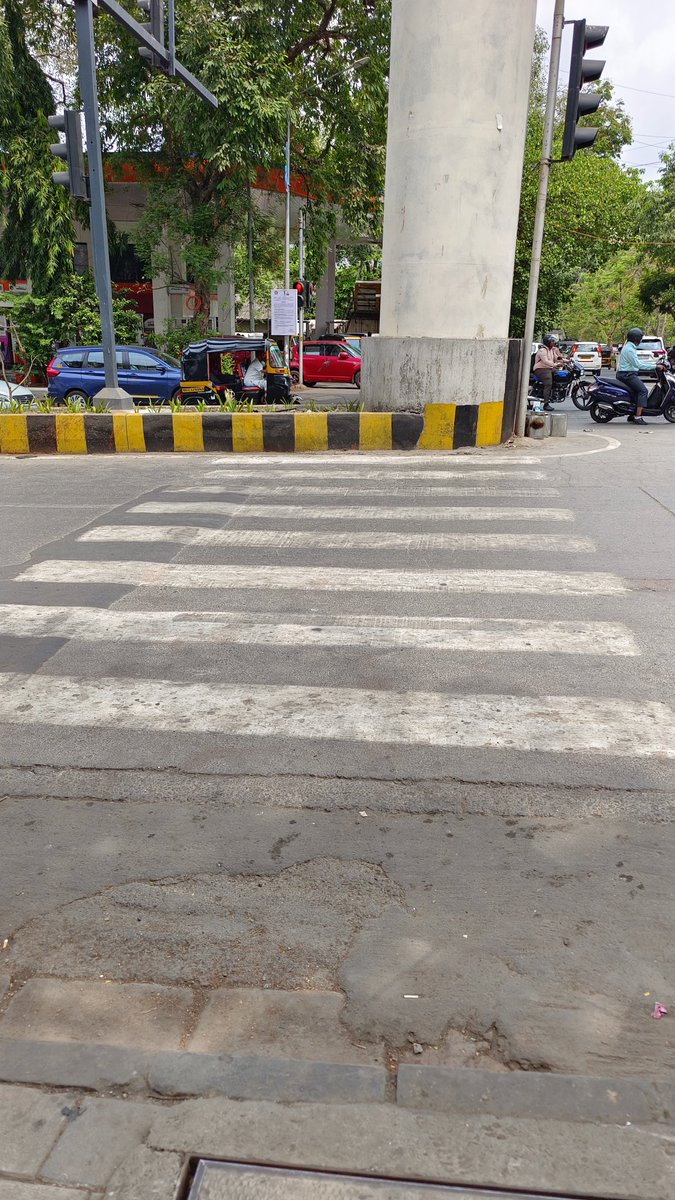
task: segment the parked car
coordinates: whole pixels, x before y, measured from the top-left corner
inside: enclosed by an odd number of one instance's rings
[[[135,346],[117,346],[116,352],[119,386],[123,388],[138,402],[164,402],[177,397],[181,376],[180,364],[174,358],[155,349]],[[48,384],[48,396],[57,401],[74,400],[82,403],[94,398],[105,385],[102,346],[81,347],[59,349],[47,368]]]
[[[666,348],[663,340],[660,336],[645,335],[637,348],[637,354],[639,359],[644,365],[643,369],[651,374],[654,370],[657,364],[664,361],[666,353]]]
[[[596,376],[600,374],[602,363],[602,355],[600,345],[596,342],[573,342],[570,351],[573,362],[577,364],[583,371],[590,373]]]
[[[309,386],[314,386],[318,383],[351,383],[360,389],[361,375],[361,357],[347,342],[334,340],[304,342],[303,371],[304,382]],[[299,376],[299,355],[297,345],[292,351],[290,365],[292,379],[297,383]]]
[[[30,389],[22,385],[15,384],[9,385],[4,380],[0,380],[0,409],[5,409],[9,408],[12,402],[20,402],[23,404],[36,403],[34,394]]]

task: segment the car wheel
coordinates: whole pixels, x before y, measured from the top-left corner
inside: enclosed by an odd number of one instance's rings
[[[317,385],[317,381],[307,381],[305,380],[304,386],[309,387],[314,387]]]
[[[77,403],[83,408],[89,401],[91,399],[87,393],[80,389],[72,389],[65,394],[64,400]]]
[[[299,370],[291,370],[291,376],[292,386],[297,386],[299,383]]]
[[[353,382],[357,389],[360,389],[361,385],[361,372],[357,371],[353,378]]]
[[[180,390],[178,387],[174,389],[169,398],[169,402],[171,403],[181,398],[180,394]]]

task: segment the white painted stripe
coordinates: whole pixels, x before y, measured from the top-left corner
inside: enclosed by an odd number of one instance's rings
[[[599,622],[472,618],[406,618],[393,616],[255,613],[236,611],[122,611],[98,608],[0,604],[0,635],[19,637],[53,637],[92,641],[137,642],[194,642],[202,644],[256,644],[290,646],[397,648],[491,652],[538,652],[571,654],[636,656],[640,653],[629,630],[623,625]]]
[[[285,467],[295,467],[301,469],[311,462],[318,462],[322,465],[338,465],[352,467],[362,464],[367,469],[375,465],[404,468],[408,463],[414,463],[418,466],[426,465],[431,469],[459,464],[463,467],[475,464],[483,466],[540,465],[544,456],[497,454],[493,451],[466,454],[437,451],[422,453],[388,451],[384,452],[357,451],[337,452],[318,451],[314,452],[303,452],[301,456],[294,452],[275,453],[273,457],[268,453],[247,453],[244,459],[233,456],[210,459],[212,465],[225,465],[234,469],[248,470],[252,464],[264,464],[272,470]]]
[[[371,691],[363,689],[257,685],[244,687],[177,683],[171,680],[95,679],[7,673],[0,675],[0,721],[16,725],[106,728],[237,736],[317,739],[411,745],[497,748],[518,751],[586,753],[644,758],[675,757],[674,712],[663,703],[576,696],[448,695],[444,693]]]
[[[509,482],[503,488],[487,485],[457,487],[437,485],[429,486],[402,486],[399,480],[387,487],[376,487],[336,486],[318,481],[311,485],[255,485],[251,494],[266,498],[300,495],[351,497],[384,496],[391,497],[393,487],[397,497],[496,497],[505,496],[538,498],[543,497],[551,498],[560,494],[557,488],[512,486]],[[233,487],[232,483],[223,482],[219,485],[172,487],[165,489],[172,494],[222,495]]]
[[[554,508],[496,507],[464,506],[408,507],[340,506],[331,505],[326,507],[248,503],[233,503],[213,500],[200,502],[180,501],[148,501],[132,507],[128,512],[146,514],[221,515],[231,517],[240,514],[252,517],[298,520],[355,520],[444,521],[459,520],[482,521],[572,521],[574,517],[571,510]]]
[[[142,525],[102,525],[87,531],[76,539],[82,542],[114,542],[137,543],[170,542],[188,545],[215,545],[245,547],[348,549],[367,549],[371,552],[391,548],[432,551],[452,549],[474,551],[487,550],[509,552],[520,550],[539,552],[565,552],[586,553],[597,548],[591,539],[560,534],[464,533],[410,533],[386,531],[353,531],[349,532],[327,531],[214,529],[200,526]]]
[[[624,582],[614,575],[602,573],[568,573],[548,571],[465,569],[411,571],[326,567],[214,564],[162,563],[143,561],[111,561],[47,560],[29,568],[16,577],[19,582],[31,581],[77,583],[106,583],[122,585],[191,588],[242,588],[320,591],[417,592],[439,592],[522,593],[544,595],[619,595],[627,590]]]
[[[365,466],[362,470],[345,469],[331,474],[330,478],[335,480],[352,479],[366,481],[409,480],[439,480],[447,483],[459,479],[490,479],[517,478],[532,481],[544,479],[548,477],[544,472],[527,469],[485,469],[478,465],[472,470],[456,469],[454,463],[448,463],[448,469],[442,470],[405,468],[394,464],[389,470],[367,470]],[[234,472],[219,470],[206,472],[205,478],[215,478],[223,480],[246,479],[258,481],[262,487],[270,477],[270,472],[264,470],[252,471],[247,469],[249,460],[247,456],[245,467],[241,467]],[[317,479],[317,464],[313,462],[309,465],[291,470],[277,467],[272,472],[274,479]],[[477,460],[477,464],[484,460]]]

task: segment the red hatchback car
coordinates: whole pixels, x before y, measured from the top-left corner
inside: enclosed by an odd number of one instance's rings
[[[305,341],[304,345],[303,362],[303,371],[304,381],[307,386],[314,386],[318,383],[351,383],[360,389],[361,373],[361,357],[348,343],[335,341]],[[299,359],[298,347],[296,342],[291,353],[290,369],[293,381],[298,383]]]

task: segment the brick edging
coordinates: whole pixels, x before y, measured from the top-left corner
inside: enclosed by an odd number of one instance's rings
[[[502,439],[503,403],[487,403],[483,405],[434,404],[426,406],[425,413],[339,412],[224,413],[220,412],[78,414],[69,412],[35,413],[0,413],[0,454],[101,454],[135,452],[292,452],[338,450],[374,451],[423,449],[430,450],[450,450],[465,447],[498,445]]]

